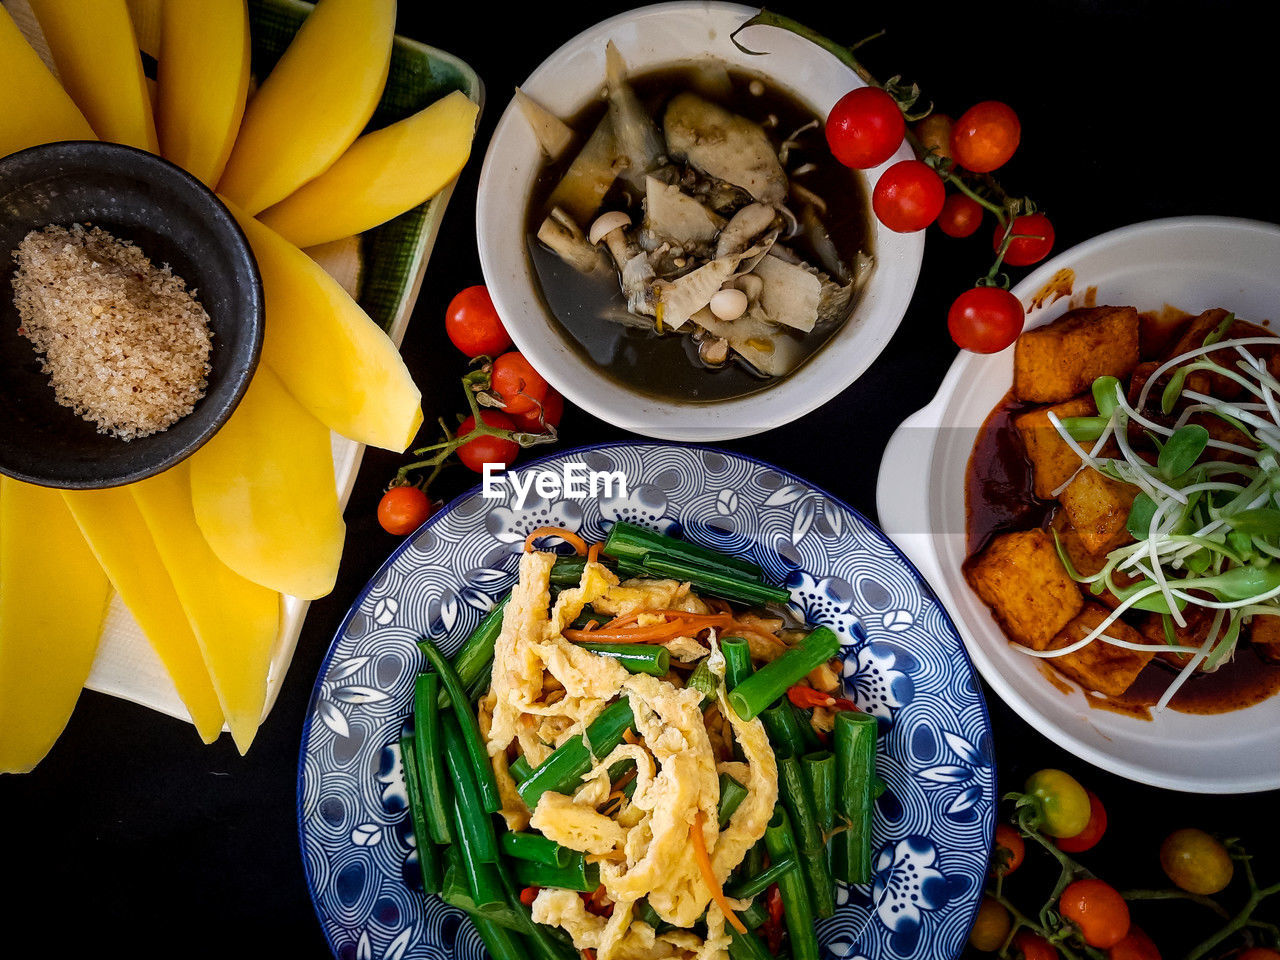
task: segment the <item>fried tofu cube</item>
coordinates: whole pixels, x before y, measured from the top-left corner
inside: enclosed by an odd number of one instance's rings
[[[1062,437],[1049,419],[1049,412],[1060,418],[1096,416],[1096,407],[1091,397],[1086,396],[1016,415],[1013,419],[1014,425],[1022,439],[1027,455],[1033,466],[1033,485],[1035,495],[1043,499],[1051,499],[1058,487],[1070,479],[1081,464],[1081,460]]]
[[[1249,640],[1254,644],[1262,658],[1271,663],[1280,663],[1280,616],[1254,614],[1249,625]]]
[[[1086,577],[1094,575],[1104,567],[1107,561],[1107,553],[1093,553],[1086,548],[1079,534],[1071,524],[1064,510],[1057,510],[1050,523],[1051,532],[1056,533],[1059,543],[1077,573]],[[1118,607],[1121,601],[1112,591],[1104,586],[1100,592],[1095,593],[1090,585],[1080,584],[1081,591],[1087,600],[1095,600],[1112,609]],[[1123,589],[1138,580],[1125,572],[1113,571],[1111,578],[1118,588]]]
[[[964,572],[972,589],[989,608],[1010,639],[1036,650],[1043,650],[1049,642],[1080,610],[1085,601],[1059,558],[1052,537],[1043,530],[1034,529],[999,535],[980,553],[966,562]]]
[[[1043,403],[1057,403],[1087,391],[1096,378],[1109,374],[1125,381],[1139,363],[1139,317],[1135,308],[1103,306],[1073,310],[1048,325],[1024,332],[1016,342],[1014,359],[1014,391],[1019,400]]]
[[[1129,513],[1138,491],[1136,486],[1115,480],[1094,469],[1080,471],[1058,498],[1069,520],[1078,533],[1086,549],[1092,553],[1103,553],[1132,540],[1126,526]]]
[[[1206,311],[1193,319],[1165,356],[1166,360],[1203,346],[1205,338],[1217,329],[1229,315],[1229,311],[1218,307]],[[1236,399],[1243,389],[1238,383],[1223,376],[1205,371],[1195,371],[1187,377],[1185,388],[1226,400]],[[1232,339],[1275,336],[1272,331],[1247,321],[1233,320],[1222,339]],[[1213,351],[1207,357],[1229,369],[1234,369],[1239,356],[1234,350]],[[1263,358],[1271,367],[1280,351],[1262,346],[1255,346],[1249,350],[1254,356]]]
[[[1085,688],[1113,697],[1123,694],[1152,659],[1151,652],[1132,650],[1109,643],[1100,637],[1079,650],[1048,660],[1056,669]],[[1048,645],[1048,649],[1060,649],[1081,640],[1101,624],[1112,613],[1100,604],[1089,602]],[[1117,619],[1105,629],[1104,635],[1133,643],[1145,642],[1136,629]]]

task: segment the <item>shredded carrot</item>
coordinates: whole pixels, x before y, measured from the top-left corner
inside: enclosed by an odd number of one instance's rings
[[[699,810],[690,831],[691,839],[697,863],[702,876],[710,890],[713,899],[722,910],[731,926],[742,935],[747,935],[747,929],[731,908],[720,885],[716,880],[714,872],[702,833],[702,829],[706,819],[705,811]]]
[[[726,615],[704,615],[684,614],[674,611],[652,611],[675,618],[651,624],[639,625],[629,622],[620,625],[614,620],[591,632],[571,629],[563,631],[563,636],[573,642],[579,642],[585,639],[622,643],[643,643],[662,642],[684,636],[694,636],[708,629],[717,628],[723,629],[733,621]],[[628,615],[633,618],[637,615]]]
[[[591,544],[586,554],[588,563],[598,563],[599,554],[602,547],[602,543],[598,541]]]
[[[636,745],[641,743],[640,739],[634,731],[628,728],[624,732],[624,741],[629,744]]]
[[[577,534],[564,528],[556,526],[543,526],[535,529],[528,534],[524,543],[524,552],[533,552],[535,540],[548,536],[556,536],[570,544],[579,555],[586,555],[588,551],[587,543]]]

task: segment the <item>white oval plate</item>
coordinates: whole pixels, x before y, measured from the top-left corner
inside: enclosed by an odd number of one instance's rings
[[[632,390],[609,377],[576,350],[543,303],[526,248],[526,211],[533,183],[543,164],[542,153],[519,107],[513,101],[503,113],[488,149],[480,178],[477,208],[477,239],[483,274],[496,306],[516,344],[538,370],[571,401],[609,423],[647,436],[686,441],[715,441],[757,433],[788,423],[830,400],[856,380],[885,347],[900,322],[913,293],[922,258],[924,233],[896,234],[873,221],[876,267],[849,320],[802,368],[778,384],[742,398],[704,403],[669,402]],[[605,44],[613,39],[633,72],[696,59],[716,58],[735,68],[761,73],[801,98],[823,118],[842,95],[864,83],[837,59],[795,35],[774,28],[752,27],[740,36],[745,46],[768,54],[756,57],[740,51],[728,37],[757,10],[721,2],[674,2],[629,11],[595,25],[566,43],[533,72],[521,89],[558,116],[571,116],[598,94],[605,78]],[[882,167],[866,171],[868,192],[885,166],[913,156],[906,144]]]
[[[992,688],[1033,727],[1076,755],[1111,772],[1159,787],[1203,793],[1238,793],[1280,788],[1280,696],[1244,710],[1213,716],[1196,716],[1166,710],[1149,722],[1090,707],[1081,691],[1060,692],[1039,672],[1038,661],[1014,650],[983,603],[971,592],[960,570],[965,554],[965,473],[977,429],[1012,385],[1013,348],[994,355],[960,354],[930,404],[906,420],[889,441],[878,478],[878,511],[884,529],[923,572],[952,615],[973,661]],[[1152,221],[1114,230],[1070,249],[1037,269],[1013,290],[1026,306],[1060,269],[1074,270],[1074,299],[1095,286],[1097,304],[1133,305],[1147,311],[1169,304],[1193,313],[1223,306],[1256,323],[1280,318],[1280,226],[1236,219],[1189,217]],[[1062,315],[1072,304],[1065,298],[1029,313],[1028,327],[1042,325]]]

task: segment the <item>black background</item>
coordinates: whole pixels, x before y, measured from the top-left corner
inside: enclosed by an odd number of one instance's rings
[[[319,663],[349,603],[397,542],[375,524],[375,503],[401,459],[370,450],[346,514],[349,534],[337,586],[330,596],[313,604],[280,697],[247,757],[239,757],[228,736],[204,748],[188,724],[87,690],[52,754],[31,774],[0,778],[0,954],[33,950],[52,957],[107,951],[130,957],[325,957],[329,952],[308,897],[298,850],[295,797],[300,730]],[[1033,195],[1056,225],[1059,250],[1119,225],[1178,214],[1221,214],[1280,222],[1274,148],[1276,121],[1273,32],[1263,4],[1096,3],[882,4],[779,3],[776,7],[847,43],[887,28],[860,56],[877,77],[903,74],[953,116],[978,99],[1005,99],[1022,117],[1022,147],[1000,177],[1010,191]],[[403,349],[409,366],[423,388],[427,421],[460,408],[463,361],[442,334],[443,309],[457,288],[481,281],[474,241],[474,199],[484,147],[514,85],[568,37],[626,4],[450,5],[401,0],[399,31],[460,55],[483,76],[488,97],[473,157],[452,201]],[[883,447],[897,423],[929,400],[956,353],[945,329],[946,306],[988,266],[986,240],[953,241],[931,229],[918,288],[898,334],[858,382],[821,409],[782,429],[723,445],[800,473],[874,518],[876,473]],[[1086,862],[1117,885],[1159,885],[1158,842],[1170,829],[1193,824],[1245,839],[1264,878],[1280,878],[1277,793],[1236,797],[1197,796],[1150,789],[1104,773],[1067,754],[1023,723],[988,690],[1002,790],[1016,788],[1034,768],[1061,765],[1099,793],[1111,812],[1110,833]],[[1196,906],[1140,906],[1135,916],[1174,958],[1205,930]],[[561,429],[564,447],[629,436],[571,408]],[[460,471],[442,476],[437,492],[453,497],[475,480]],[[1280,756],[1257,756],[1257,765],[1279,766]],[[1032,870],[1020,885],[1034,891]]]

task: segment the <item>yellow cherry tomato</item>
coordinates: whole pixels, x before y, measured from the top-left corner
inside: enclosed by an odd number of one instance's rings
[[[1074,777],[1061,770],[1050,768],[1038,771],[1029,777],[1025,786],[1025,792],[1037,799],[1042,815],[1040,828],[1044,833],[1057,838],[1073,837],[1081,833],[1088,825],[1091,814],[1091,806],[1087,792]]]
[[[1005,907],[991,897],[985,897],[981,903],[977,912],[974,925],[969,936],[969,944],[978,951],[991,952],[998,950],[1003,944],[1011,928],[1011,918]]]
[[[1176,886],[1190,893],[1205,895],[1217,894],[1230,883],[1234,870],[1233,862],[1223,844],[1203,830],[1188,828],[1174,831],[1163,842],[1160,849],[1160,862],[1165,873]]]

